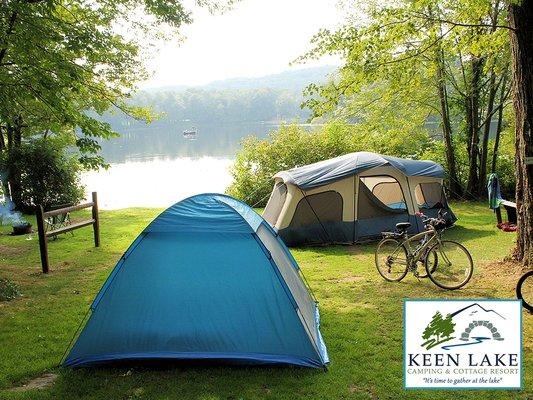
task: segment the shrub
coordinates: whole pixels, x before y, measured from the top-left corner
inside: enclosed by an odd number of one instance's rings
[[[357,151],[369,151],[392,156],[416,159],[430,159],[440,164],[446,169],[446,161],[443,141],[430,138],[426,129],[412,126],[384,129],[377,126],[373,128],[363,124],[351,125],[337,122],[326,125],[315,131],[310,131],[301,126],[294,125],[282,126],[276,131],[271,132],[267,139],[261,140],[252,136],[243,140],[242,147],[231,169],[233,182],[226,192],[231,195],[241,199],[251,205],[260,207],[266,204],[273,185],[273,177],[277,172]],[[510,139],[512,135],[502,133],[498,155],[497,172],[500,178],[502,193],[505,198],[514,198],[514,183],[513,148]],[[459,179],[463,187],[466,185],[469,161],[465,145],[460,138],[456,138],[455,151]],[[493,154],[489,154],[489,172]],[[492,139],[488,146],[493,147]]]
[[[310,131],[298,125],[282,126],[276,131],[270,133],[268,139],[262,140],[255,137],[249,137],[242,141],[242,149],[237,156],[231,170],[234,181],[227,191],[231,195],[241,199],[253,206],[265,206],[272,188],[272,178],[275,173],[284,170],[331,158],[351,152],[362,151],[371,151],[403,157],[418,157],[418,153],[425,147],[432,145],[427,135],[411,134],[411,140],[405,140],[396,132],[386,135],[364,132],[360,126],[340,123],[331,123],[316,131]]]
[[[81,170],[81,166],[74,155],[69,155],[65,144],[54,138],[39,138],[23,142],[21,146],[6,153],[0,161],[0,170],[7,170],[11,177],[16,176],[20,187],[17,194],[12,193],[13,200],[19,209],[25,211],[33,210],[35,206],[40,204],[47,208],[53,205],[72,203],[77,203],[85,197],[84,188],[80,182],[79,174]]]
[[[19,296],[21,296],[21,293],[19,287],[14,283],[4,278],[0,278],[0,301],[8,301],[13,299]]]

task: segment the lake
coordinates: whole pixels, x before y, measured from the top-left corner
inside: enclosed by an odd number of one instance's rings
[[[99,205],[102,209],[113,209],[131,207],[167,207],[178,201],[195,194],[206,192],[224,192],[232,180],[229,169],[240,147],[241,139],[251,134],[261,138],[266,137],[268,132],[277,129],[277,125],[264,123],[196,124],[191,122],[169,123],[159,121],[149,126],[129,126],[113,127],[122,135],[118,138],[101,142],[102,148],[101,154],[111,166],[108,170],[90,171],[83,174],[82,181],[88,192],[98,191]],[[182,131],[194,127],[198,130],[197,140],[184,139]]]

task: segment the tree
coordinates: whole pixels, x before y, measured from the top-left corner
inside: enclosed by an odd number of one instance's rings
[[[413,125],[406,116],[424,116],[426,121],[438,119],[445,152],[445,166],[452,195],[461,197],[464,191],[470,197],[483,196],[489,153],[489,140],[491,124],[494,118],[500,118],[499,110],[507,105],[508,90],[501,88],[508,83],[503,77],[509,61],[507,35],[498,28],[505,20],[505,6],[500,0],[481,2],[457,2],[442,0],[419,2],[403,0],[395,3],[371,3],[365,16],[359,20],[350,17],[347,24],[335,32],[323,30],[313,38],[314,50],[299,59],[303,61],[326,53],[342,55],[344,62],[338,76],[327,85],[311,85],[306,92],[313,97],[306,102],[316,116],[339,115],[338,109],[348,111],[352,119],[364,124],[368,121],[367,108],[379,110],[373,118],[382,118],[386,115],[396,115],[395,125]],[[359,106],[358,110],[350,104],[355,100]],[[436,136],[432,129],[426,129],[430,135]],[[495,96],[503,90],[504,96]],[[461,158],[466,161],[465,165],[459,162]],[[501,122],[495,125],[501,129]]]
[[[434,335],[435,331],[435,328],[430,322],[426,327],[423,333],[422,338],[427,341],[428,340]]]
[[[511,47],[513,80],[513,102],[516,119],[515,125],[516,171],[516,193],[518,228],[518,235],[515,255],[518,261],[529,267],[533,266],[533,165],[527,163],[526,158],[533,157],[533,0],[520,0],[509,5],[509,31]]]
[[[68,143],[61,143],[61,138],[31,138],[22,146],[4,154],[0,159],[0,170],[4,169],[3,165],[7,163],[20,173],[20,185],[22,190],[18,193],[21,206],[19,210],[28,213],[34,210],[35,206],[42,205],[47,211],[52,206],[67,204],[76,204],[85,197],[85,191],[80,182],[79,173],[80,165],[76,158],[67,151]]]
[[[454,333],[454,329],[455,325],[452,320],[452,317],[449,313],[444,319],[441,314],[438,310],[432,318],[432,319],[425,329],[423,333],[422,338],[426,341],[421,345],[428,350],[438,345],[439,344],[453,339],[452,334]]]
[[[443,321],[441,325],[441,330],[443,338],[444,337],[450,337],[454,333],[455,323],[453,323],[451,314],[447,314],[446,318]]]
[[[140,118],[150,119],[148,110],[128,106],[124,100],[136,89],[136,83],[147,75],[142,63],[150,43],[162,30],[163,25],[175,32],[182,24],[191,22],[191,16],[179,0],[97,0],[90,2],[82,0],[4,0],[0,6],[0,152],[8,152],[20,147],[25,136],[69,135],[75,138],[80,154],[80,160],[86,167],[95,168],[105,165],[105,161],[97,155],[99,148],[97,137],[106,139],[116,135],[107,124],[101,122],[95,117],[110,109],[119,110]],[[20,172],[11,166],[8,171],[11,194],[15,203],[20,206]],[[206,0],[198,3],[216,9],[218,3]]]
[[[461,57],[453,59],[460,62],[463,81],[471,83],[463,93],[467,127],[467,147],[470,160],[467,190],[472,191],[477,186],[483,185],[487,167],[488,151],[488,139],[492,118],[496,114],[497,120],[492,163],[492,172],[496,171],[496,161],[498,156],[504,109],[509,92],[507,86],[509,80],[506,63],[495,63],[509,58],[506,54],[510,50],[512,61],[512,88],[515,123],[515,167],[518,234],[515,258],[526,266],[533,266],[533,171],[530,162],[533,150],[533,0],[513,0],[506,2],[498,0],[454,2],[440,1],[429,2],[401,2],[393,14],[398,18],[386,20],[379,19],[379,14],[371,14],[371,25],[361,30],[353,27],[346,27],[332,34],[324,30],[313,38],[317,46],[310,56],[339,52],[346,57],[346,64],[341,70],[340,85],[331,84],[329,88],[310,86],[308,93],[322,95],[326,100],[311,99],[307,103],[318,115],[332,108],[324,108],[323,104],[339,105],[341,96],[347,94],[346,88],[355,87],[352,91],[360,90],[364,75],[370,83],[383,76],[376,72],[376,67],[394,63],[405,62],[425,54],[432,48],[441,48],[452,29],[465,28],[455,43]],[[454,74],[448,74],[449,78],[443,86],[446,63],[437,57],[437,79],[441,104],[440,113],[446,147],[448,173],[453,170],[453,158],[450,154],[449,134],[451,126],[446,123],[450,97],[445,91],[451,86],[461,94]],[[414,24],[419,19],[437,22],[441,32],[434,41],[406,40],[402,33],[424,32]],[[371,55],[364,53],[382,50],[384,46],[376,47],[375,40],[390,40],[391,36],[399,38],[387,59],[376,64]],[[483,118],[479,118],[479,82],[488,82],[486,112]],[[468,70],[463,67],[463,49],[460,45],[465,39],[469,44],[470,79],[466,79]],[[480,80],[480,65],[489,65],[488,80]],[[509,32],[510,43],[503,41],[501,32]],[[446,13],[434,15],[435,6]],[[410,30],[397,30],[395,26],[408,26]],[[480,151],[479,131],[483,127]],[[477,177],[478,154],[481,166]],[[493,104],[499,91],[499,104]],[[391,29],[396,32],[392,35],[385,33]],[[348,69],[348,80],[342,73]],[[494,60],[488,64],[487,55]],[[353,50],[348,46],[354,43]],[[503,12],[506,7],[508,16]]]

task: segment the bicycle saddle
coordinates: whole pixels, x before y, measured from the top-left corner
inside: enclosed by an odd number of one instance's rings
[[[398,223],[396,224],[396,228],[400,231],[405,231],[409,228],[411,227],[411,223],[407,222],[401,222],[403,223]]]

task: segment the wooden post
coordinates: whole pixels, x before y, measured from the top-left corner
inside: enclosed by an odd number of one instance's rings
[[[48,248],[48,237],[54,237],[60,234],[68,232],[87,226],[92,225],[93,228],[95,248],[100,246],[100,234],[97,196],[97,192],[92,192],[92,202],[63,208],[59,208],[51,211],[44,212],[42,206],[38,205],[36,213],[38,228],[40,250],[43,273],[49,273]],[[49,218],[55,216],[89,208],[90,206],[92,209],[92,219],[85,220],[73,223],[69,223],[68,225],[53,229],[46,232],[45,229],[45,218]]]
[[[43,209],[41,205],[39,205],[36,212],[38,231],[40,251],[41,262],[42,266],[42,273],[49,273],[49,268],[48,251],[47,244],[48,240],[45,232],[44,223]]]
[[[97,192],[92,192],[92,204],[93,202],[92,211],[92,217],[94,221],[93,226],[95,247],[99,247],[100,245],[100,239],[99,218],[98,209],[97,196]]]

